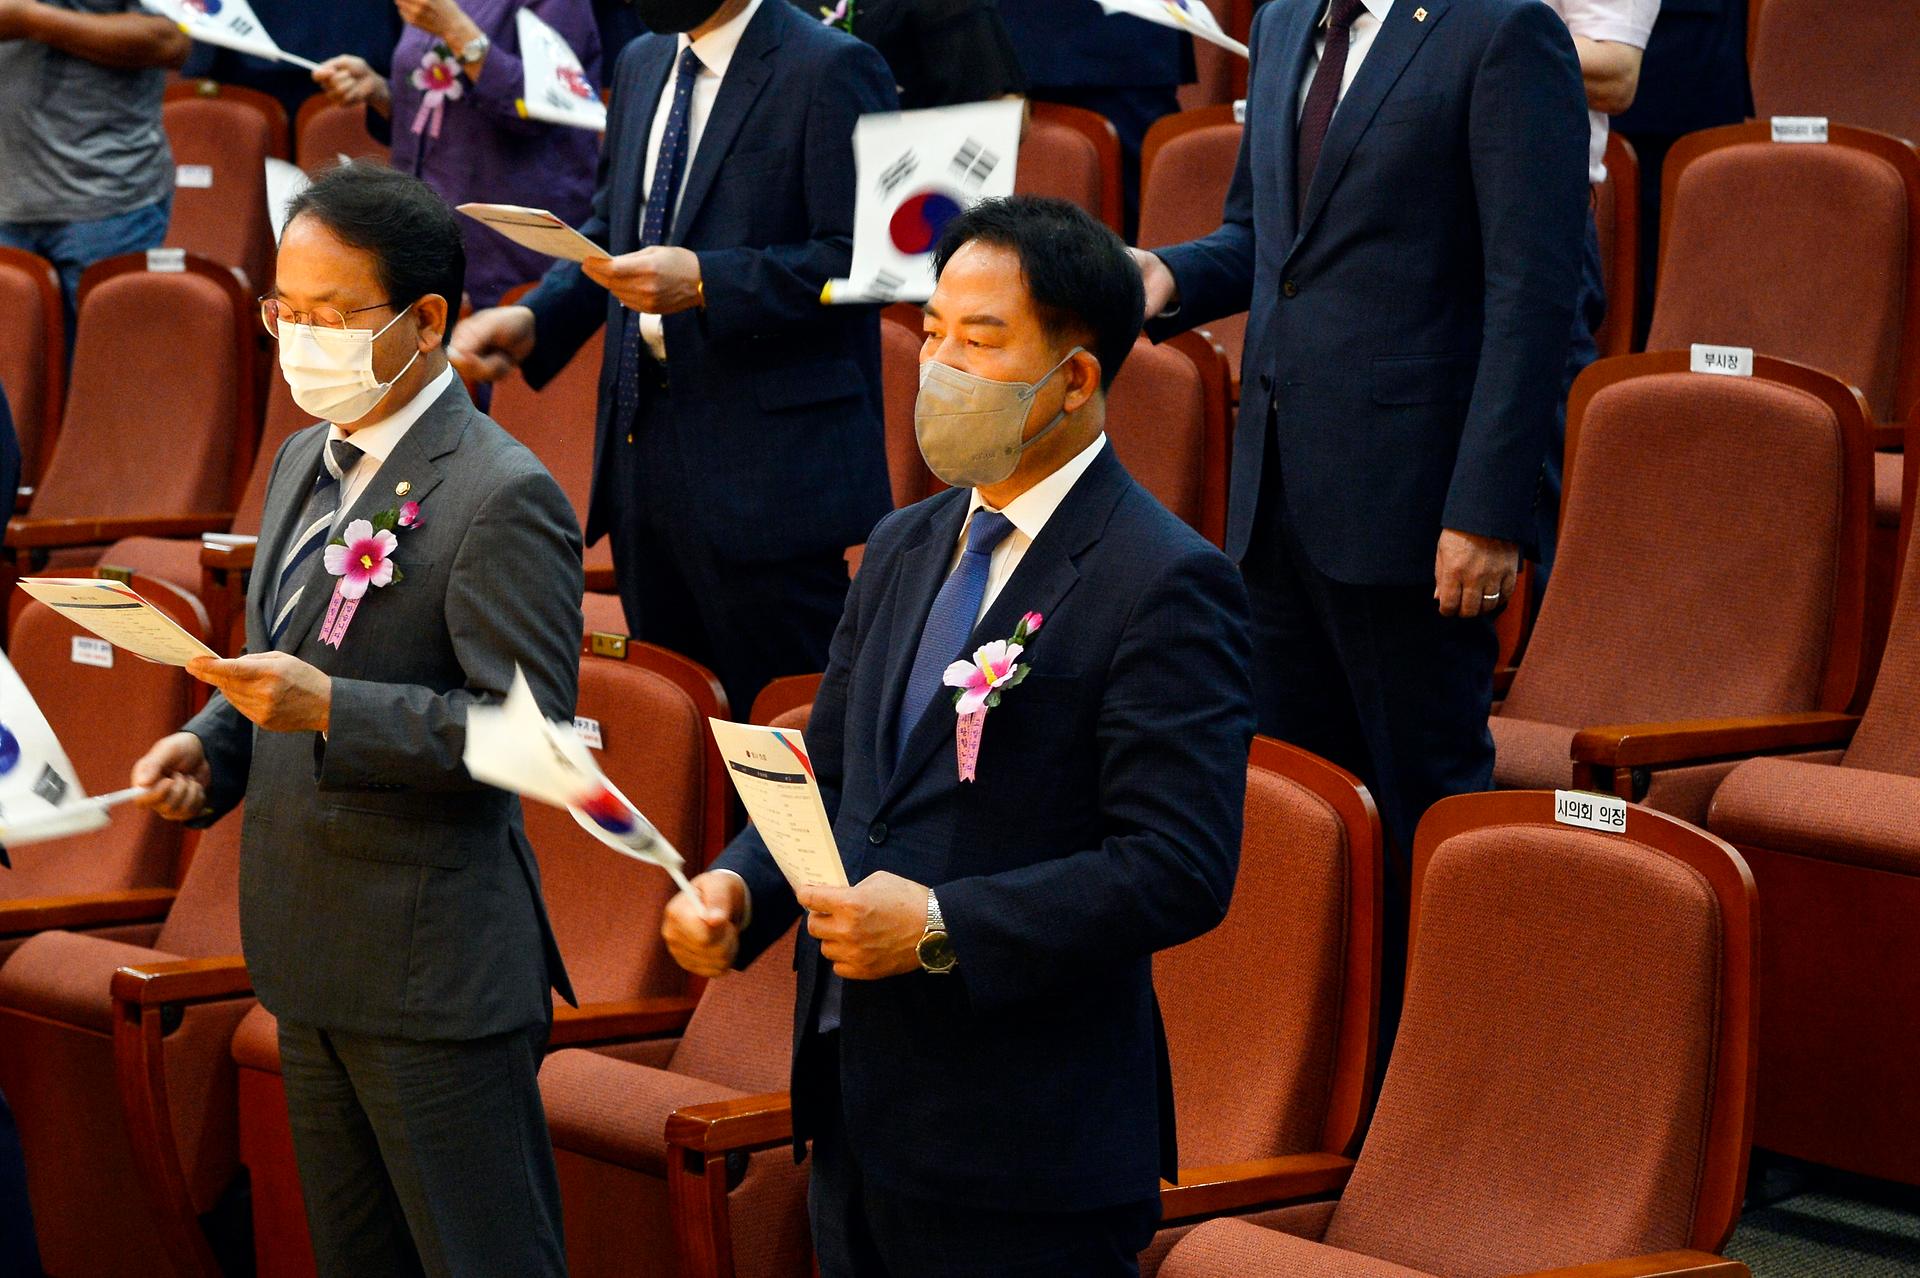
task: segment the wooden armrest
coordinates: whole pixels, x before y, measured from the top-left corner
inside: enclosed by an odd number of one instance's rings
[[[1510,691],[1513,682],[1517,674],[1517,666],[1497,667],[1493,673],[1492,692],[1496,700],[1504,698]]]
[[[244,571],[252,568],[259,538],[229,534],[220,534],[203,540],[201,544],[200,562],[203,569],[222,571]]]
[[[14,517],[8,524],[5,540],[6,546],[21,549],[42,549],[108,543],[132,536],[183,537],[225,529],[233,521],[233,511],[186,514],[116,517],[89,517],[42,519]]]
[[[617,591],[615,571],[610,565],[601,565],[584,568],[584,589],[589,592],[598,593],[612,593]]]
[[[166,1005],[197,1003],[242,996],[251,992],[251,981],[243,958],[236,956],[183,960],[118,968],[111,981],[111,994],[117,1004],[142,1008]]]
[[[685,1107],[669,1116],[665,1133],[668,1147],[710,1154],[776,1147],[792,1139],[792,1119],[789,1093],[780,1092]]]
[[[1673,1278],[1680,1275],[1688,1275],[1694,1278],[1751,1278],[1750,1270],[1744,1263],[1703,1252],[1690,1250],[1676,1250],[1630,1258],[1597,1262],[1533,1272],[1515,1278]]]
[[[1179,1185],[1161,1184],[1163,1222],[1203,1217],[1279,1203],[1338,1195],[1351,1175],[1355,1161],[1344,1156],[1315,1152],[1212,1167],[1181,1169]]]
[[[14,517],[23,516],[30,510],[35,492],[34,487],[27,485],[17,487],[14,511]]]
[[[557,1007],[549,1040],[550,1047],[572,1046],[588,1042],[636,1039],[683,1032],[698,1000],[685,997],[674,997],[591,1003],[575,1008],[564,1005]]]
[[[176,896],[172,888],[136,888],[96,894],[23,898],[0,903],[0,936],[28,934],[47,930],[88,928],[118,923],[148,922],[164,919]]]
[[[1871,427],[1875,451],[1904,452],[1906,428],[1902,423],[1873,423]]]
[[[1860,716],[1835,712],[1817,711],[1782,715],[1599,726],[1580,731],[1573,740],[1570,757],[1576,762],[1611,768],[1678,764],[1724,757],[1840,746],[1850,740]]]

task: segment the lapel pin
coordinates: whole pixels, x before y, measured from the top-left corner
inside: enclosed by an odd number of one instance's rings
[[[1415,10],[1413,15],[1415,22],[1424,22],[1429,12],[1423,7]]]
[[[395,494],[402,497],[406,496],[411,490],[411,483],[402,479],[395,487]]]

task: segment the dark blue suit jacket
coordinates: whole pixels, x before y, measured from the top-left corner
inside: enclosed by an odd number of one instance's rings
[[[1231,563],[1138,486],[1107,447],[1069,493],[978,625],[968,648],[1011,634],[1026,611],[1045,618],[1027,651],[1032,674],[987,715],[976,782],[957,781],[952,701],[936,697],[894,768],[897,707],[929,608],[955,554],[970,492],[953,489],[891,515],[874,532],[839,626],[806,737],[851,881],[883,869],[935,887],[960,961],[956,974],[845,983],[840,1066],[847,1137],[866,1177],[902,1193],[1001,1210],[1067,1211],[1148,1200],[1176,1166],[1169,1069],[1151,979],[1150,954],[1209,930],[1224,916],[1237,867],[1252,716],[1246,593]],[[753,900],[741,965],[781,936],[799,913],[793,894],[751,828],[716,863],[745,877]],[[814,1007],[825,966],[803,927],[796,953],[795,1141],[812,1134],[806,1082],[820,1066]]]
[[[798,557],[858,544],[892,505],[883,447],[877,309],[823,306],[821,288],[850,267],[855,185],[852,132],[859,115],[898,109],[891,74],[877,51],[844,33],[809,20],[787,4],[764,0],[743,34],[685,175],[680,207],[667,242],[696,251],[707,305],[664,318],[672,417],[701,534],[724,558],[744,562]],[[653,115],[678,55],[675,37],[648,35],[630,41],[618,60],[595,213],[582,231],[617,255],[638,249],[647,144]],[[608,526],[607,449],[629,423],[611,423],[622,320],[619,303],[569,261],[556,264],[526,301],[536,314],[536,348],[524,371],[536,388],[552,377],[596,330],[607,329],[596,440],[596,475],[585,535],[593,543]],[[622,493],[620,501],[646,500],[644,494]]]
[[[1578,285],[1587,203],[1585,98],[1572,39],[1553,9],[1531,0],[1397,0],[1333,118],[1305,205],[1296,219],[1296,143],[1299,94],[1323,0],[1276,0],[1256,14],[1246,130],[1219,231],[1197,242],[1157,251],[1178,280],[1180,311],[1149,328],[1156,337],[1249,308],[1226,549],[1243,559],[1253,536],[1263,465],[1279,464],[1292,525],[1317,569],[1334,579],[1359,584],[1429,584],[1441,528],[1530,543],[1535,494],[1562,376]],[[1277,411],[1278,459],[1264,456],[1269,404]]]
[[[1094,0],[1004,0],[998,8],[1030,83],[1043,88],[1103,87],[1138,88],[1176,86],[1194,79],[1190,38],[1176,30],[1124,15],[1107,15]]]

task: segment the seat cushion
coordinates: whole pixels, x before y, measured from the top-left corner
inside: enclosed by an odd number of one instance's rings
[[[1566,789],[1572,785],[1574,767],[1570,753],[1576,730],[1571,727],[1495,715],[1489,721],[1496,752],[1494,779],[1497,787],[1509,789]]]
[[[1175,1248],[1159,1271],[1160,1278],[1428,1278],[1420,1271],[1327,1246],[1235,1219],[1220,1219],[1199,1226]]]
[[[237,1027],[232,1044],[232,1053],[236,1062],[243,1067],[278,1074],[281,1068],[276,1018],[262,1005],[256,1005]]]
[[[113,972],[124,966],[172,961],[177,955],[80,933],[48,931],[28,939],[0,968],[0,1005],[73,1025],[112,1033],[113,1021],[110,987]]]
[[[1795,854],[1808,855],[1901,874],[1920,876],[1920,831],[1912,817],[1920,808],[1920,778],[1773,758],[1758,758],[1739,764],[1718,790],[1709,817],[1709,828],[1729,841]]]
[[[190,594],[198,596],[202,587],[201,546],[199,538],[166,538],[138,536],[119,539],[100,556],[100,563],[124,568],[174,584]]]
[[[741,1097],[747,1093],[700,1079],[605,1057],[589,1051],[574,1049],[552,1053],[541,1067],[540,1082],[553,1143],[558,1148],[663,1177],[665,1173],[665,1123],[674,1111],[687,1106]]]

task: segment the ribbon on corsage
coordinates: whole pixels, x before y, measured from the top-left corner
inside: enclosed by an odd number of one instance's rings
[[[426,133],[437,140],[439,135],[446,102],[461,99],[464,89],[461,66],[444,43],[437,42],[422,55],[421,64],[410,73],[410,84],[424,95],[410,127],[415,134]]]
[[[977,649],[971,661],[955,661],[943,672],[943,685],[956,689],[956,751],[959,781],[974,782],[987,711],[999,705],[1003,693],[1025,681],[1031,665],[1019,661],[1032,637],[1042,627],[1042,614],[1028,611],[1020,620],[1010,640],[995,640]]]
[[[351,520],[342,534],[324,547],[323,560],[325,570],[338,579],[319,633],[322,643],[338,649],[361,602],[370,587],[383,587],[404,579],[393,557],[399,541],[393,529],[418,527],[420,520],[419,503],[408,501],[396,510],[384,511],[370,519]]]

